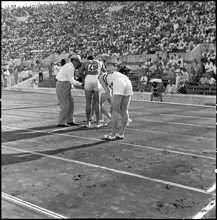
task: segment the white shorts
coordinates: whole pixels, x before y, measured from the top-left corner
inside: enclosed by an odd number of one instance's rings
[[[113,95],[119,95],[128,96],[133,95],[133,91],[132,84],[130,80],[126,78],[118,78],[113,81]]]
[[[101,88],[102,87],[98,79],[98,75],[87,75],[85,78],[84,89],[87,90],[99,91]]]

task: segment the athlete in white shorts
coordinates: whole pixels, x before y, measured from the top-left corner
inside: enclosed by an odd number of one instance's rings
[[[106,73],[101,73],[98,78],[104,89],[105,89],[108,96],[111,100],[112,118],[112,130],[111,134],[105,135],[105,138],[111,140],[115,140],[113,139],[119,138],[123,139],[124,137],[124,133],[129,119],[129,115],[128,110],[131,98],[133,94],[132,84],[128,77],[125,75],[117,71],[115,71],[108,74]],[[119,109],[121,109],[122,121],[122,125],[120,130],[118,134],[117,132],[118,116]],[[112,88],[112,92],[109,88],[110,85]]]
[[[94,102],[96,117],[97,128],[103,126],[99,123],[100,117],[100,112],[99,95],[99,91],[101,87],[101,86],[98,79],[98,75],[102,72],[106,72],[106,70],[103,64],[103,63],[98,60],[95,60],[93,56],[88,56],[87,60],[89,61],[84,65],[83,66],[81,70],[81,74],[83,71],[85,74],[85,78],[84,85],[86,101],[86,119],[87,123],[85,126],[89,128],[91,125],[90,119],[91,117],[91,107],[92,101]]]
[[[116,95],[129,96],[133,95],[132,88],[132,84],[128,77],[117,77],[119,78],[114,78],[113,83],[112,81],[113,85],[112,87],[113,91],[113,95]]]
[[[101,87],[102,87],[98,79],[98,75],[86,75],[85,79],[84,88],[85,90],[92,91],[100,91]]]

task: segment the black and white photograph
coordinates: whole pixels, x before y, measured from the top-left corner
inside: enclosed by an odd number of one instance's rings
[[[216,112],[216,1],[1,1],[1,191],[1,219],[195,219],[216,219]]]

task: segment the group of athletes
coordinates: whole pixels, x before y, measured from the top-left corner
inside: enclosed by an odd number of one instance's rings
[[[119,139],[123,139],[125,131],[127,124],[131,121],[128,110],[131,98],[133,94],[132,84],[128,77],[119,71],[119,66],[115,63],[113,69],[108,72],[103,62],[96,59],[91,55],[87,57],[87,63],[82,63],[79,69],[79,73],[82,77],[84,86],[86,103],[86,124],[82,126],[90,129],[92,118],[94,112],[96,116],[96,127],[99,128],[107,125],[111,123],[111,132],[103,137],[109,140]],[[104,106],[104,102],[107,100],[111,105],[111,115]],[[108,118],[107,123],[103,124],[99,122],[103,114]],[[122,122],[120,130],[118,132],[118,114],[120,114],[122,118]]]

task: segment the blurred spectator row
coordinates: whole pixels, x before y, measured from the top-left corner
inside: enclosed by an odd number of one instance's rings
[[[6,8],[2,8],[2,58],[8,59],[13,58],[33,59],[44,58],[55,52],[59,53],[72,51],[81,55],[84,59],[88,54],[99,55],[118,55],[118,56],[148,53],[154,53],[160,51],[165,51],[169,53],[188,52],[192,50],[197,44],[204,43],[216,43],[215,10],[215,1],[120,1],[97,1],[93,2],[89,1],[74,1],[63,4],[40,4],[35,6],[21,7],[11,6]],[[24,17],[23,21],[18,21],[17,17]]]
[[[211,85],[215,84],[216,78],[216,55],[213,49],[208,54],[204,54],[201,59],[201,63],[198,59],[194,59],[193,63],[190,64],[190,69],[189,67],[187,71],[187,63],[183,59],[180,54],[178,55],[174,54],[173,56],[168,55],[163,60],[159,55],[154,63],[151,58],[148,58],[144,64],[140,64],[136,71],[139,76],[140,82],[147,84],[151,78],[157,78],[167,80],[167,79],[173,81],[177,86],[180,81],[191,84],[198,85],[196,84],[207,85]],[[211,82],[207,80],[200,80],[204,77],[208,78],[210,77],[215,80]]]

